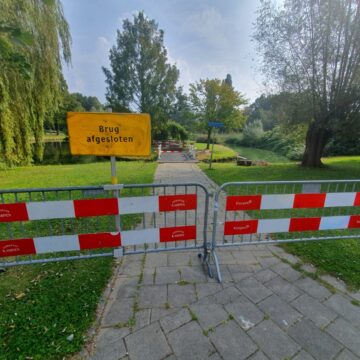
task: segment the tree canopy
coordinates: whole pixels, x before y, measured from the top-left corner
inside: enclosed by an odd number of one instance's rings
[[[110,69],[103,68],[107,85],[106,98],[113,111],[150,113],[152,120],[152,127],[155,134],[165,126],[172,112],[176,97],[176,84],[180,73],[175,66],[168,63],[167,51],[164,45],[164,31],[158,29],[158,24],[154,21],[145,16],[144,12],[139,12],[132,20],[127,19],[123,21],[122,31],[118,30],[116,43],[110,50]]]
[[[228,130],[240,130],[243,126],[246,120],[243,112],[240,108],[240,106],[246,104],[245,98],[237,91],[233,87],[227,76],[228,81],[217,79],[202,79],[198,82],[190,85],[190,100],[193,111],[202,128],[207,130],[208,137],[207,144],[207,148],[209,146],[212,129],[213,128],[208,126],[208,122],[211,121],[223,122],[225,126]]]
[[[298,99],[301,104],[303,120],[309,124],[306,139],[306,145],[302,165],[313,167],[321,166],[321,159],[325,146],[336,128],[342,123],[348,123],[357,119],[360,107],[360,3],[356,0],[285,0],[283,7],[279,8],[271,1],[263,1],[258,14],[254,38],[257,42],[264,61],[264,71],[270,80],[283,91],[298,94]]]
[[[46,114],[56,110],[61,98],[62,86],[62,74],[61,61],[70,62],[70,35],[68,25],[64,16],[62,6],[59,0],[41,0],[37,1],[15,0],[0,0],[0,146],[3,159],[8,165],[22,164],[29,163],[32,158],[31,138],[35,139],[34,153],[36,160],[41,160],[43,152],[43,143],[44,121]]]

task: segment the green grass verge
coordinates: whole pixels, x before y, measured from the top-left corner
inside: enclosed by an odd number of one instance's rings
[[[237,152],[230,148],[226,146],[217,144],[214,144],[214,147],[213,160],[218,161],[216,160],[229,159],[235,157],[237,154]],[[210,151],[206,153],[198,153],[198,159],[202,161],[206,161],[210,159],[210,152],[212,148],[212,145],[210,145]],[[195,144],[196,150],[201,151],[206,149],[206,144],[204,143],[197,143]]]
[[[232,163],[217,163],[213,165],[213,170],[209,170],[205,164],[199,164],[205,173],[218,184],[233,181],[262,181],[285,180],[299,180],[360,179],[360,156],[355,157],[339,157],[324,159],[324,167],[319,169],[307,169],[300,167],[298,163],[275,164],[267,166],[239,167]],[[299,256],[306,262],[311,262],[320,270],[331,274],[344,280],[349,287],[353,289],[360,289],[360,264],[359,260],[360,252],[360,240],[337,240],[335,241],[323,241],[308,243],[296,243],[283,245],[288,251]],[[274,211],[266,211],[266,218],[274,216]]]
[[[240,146],[232,145],[228,144],[229,147],[236,151],[239,155],[251,160],[256,161],[264,161],[272,163],[287,163],[291,161],[286,157],[281,155],[280,155],[268,150]]]
[[[113,261],[112,257],[95,259],[52,263],[40,265],[22,266],[11,268],[0,274],[0,359],[61,359],[70,354],[80,351],[86,339],[86,331],[95,319],[95,311],[102,293],[112,273]],[[0,185],[2,189],[29,187],[49,187],[79,185],[96,185],[109,183],[110,175],[110,163],[95,163],[83,165],[37,166],[12,169],[0,172]],[[153,177],[156,167],[156,163],[144,162],[117,162],[119,182],[128,183],[148,183],[153,181]]]

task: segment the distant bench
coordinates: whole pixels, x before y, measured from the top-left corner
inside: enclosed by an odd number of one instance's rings
[[[253,162],[251,162],[253,161],[239,155],[236,158],[236,162],[238,166],[251,166]]]

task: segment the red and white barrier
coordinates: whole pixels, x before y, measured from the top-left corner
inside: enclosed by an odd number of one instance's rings
[[[261,210],[290,209],[313,208],[342,207],[360,206],[360,192],[344,192],[342,193],[327,193],[305,194],[287,194],[265,195],[228,196],[226,200],[226,211],[249,210]]]
[[[351,215],[347,216],[335,216],[307,218],[295,218],[273,219],[257,219],[234,221],[226,221],[224,224],[224,235],[260,234],[265,233],[274,233],[295,232],[327,230],[349,229],[360,228],[360,215]]]
[[[185,194],[183,195],[163,195],[155,196],[133,197],[111,198],[56,201],[30,202],[26,203],[0,204],[0,222],[8,222],[67,218],[75,218],[97,216],[116,215],[142,213],[149,212],[163,212],[193,210],[197,208],[197,194]]]
[[[122,246],[126,246],[155,243],[196,240],[196,225],[190,226],[183,226],[134,230],[111,233],[105,233],[70,235],[54,236],[40,237],[12,240],[4,240],[0,241],[0,257],[6,257],[13,256],[42,254],[56,252],[75,251],[104,248],[116,248]]]

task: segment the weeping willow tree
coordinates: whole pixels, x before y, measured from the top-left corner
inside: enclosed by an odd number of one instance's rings
[[[50,113],[56,111],[62,96],[62,60],[68,64],[70,60],[70,46],[71,40],[68,25],[65,19],[62,6],[59,0],[0,0],[0,146],[2,158],[9,166],[30,163],[33,157],[37,161],[41,161],[43,154],[44,118]],[[33,138],[35,142],[32,150],[31,143]]]

